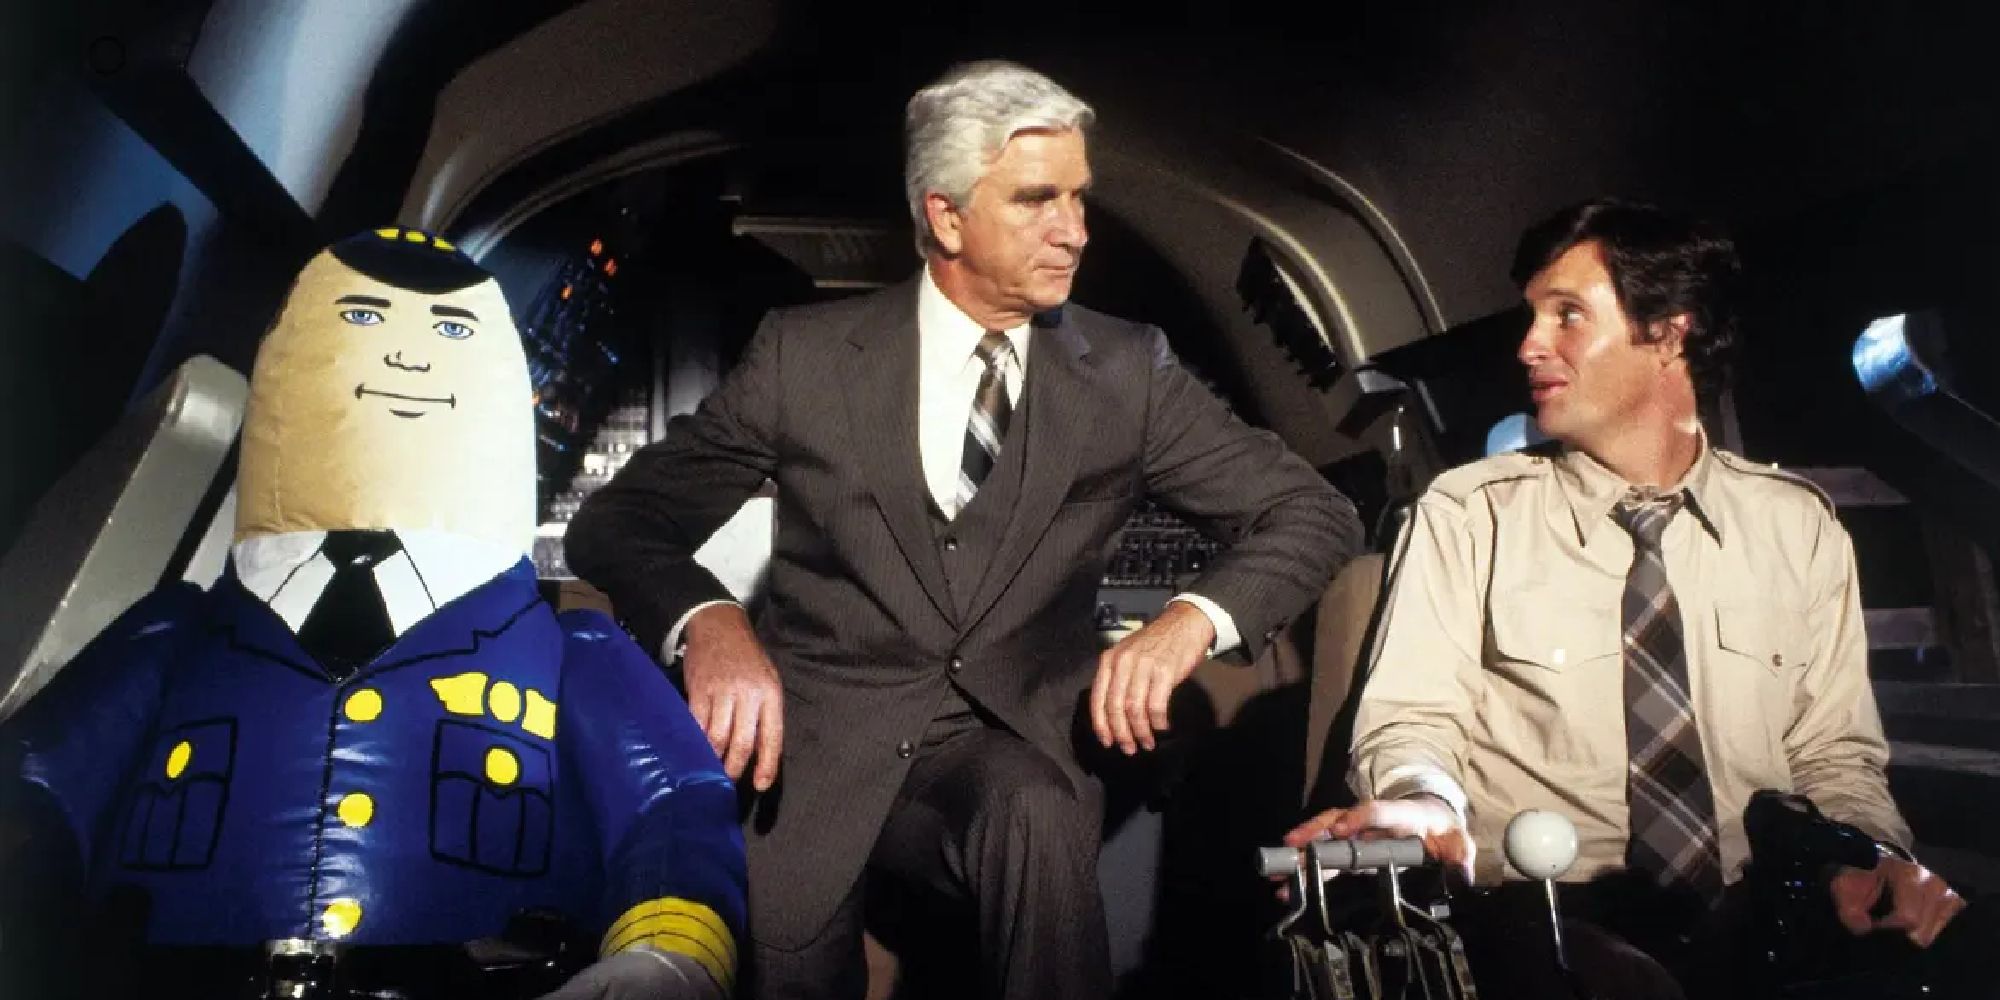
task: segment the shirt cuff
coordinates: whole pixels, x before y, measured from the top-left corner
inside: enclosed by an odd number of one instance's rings
[[[1876,843],[1883,853],[1910,861],[1915,860],[1909,845],[1912,841],[1905,825],[1880,823],[1874,816],[1854,816],[1826,814],[1827,819],[1853,827]]]
[[[1387,769],[1374,791],[1373,798],[1384,799],[1412,798],[1422,795],[1434,796],[1450,807],[1457,816],[1461,825],[1467,827],[1467,795],[1459,784],[1439,769],[1428,765],[1402,765]]]
[[[1209,651],[1211,656],[1229,651],[1240,644],[1240,635],[1232,617],[1214,601],[1196,593],[1189,592],[1174,596],[1168,603],[1177,601],[1193,605],[1208,618],[1216,635]]]
[[[740,606],[733,600],[711,600],[699,603],[692,607],[679,618],[667,633],[661,645],[660,656],[662,662],[670,664],[681,658],[685,651],[682,634],[687,624],[695,614],[707,608],[718,605],[731,605]]]

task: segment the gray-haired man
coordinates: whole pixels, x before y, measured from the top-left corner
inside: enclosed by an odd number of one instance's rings
[[[888,876],[965,903],[979,928],[982,994],[1004,997],[1103,997],[1109,990],[1104,923],[1095,874],[1101,822],[1099,790],[1073,749],[1081,702],[1099,743],[1133,753],[1152,747],[1172,691],[1210,651],[1244,645],[1251,653],[1313,597],[1359,542],[1353,508],[1273,436],[1244,426],[1176,362],[1159,330],[1065,305],[1085,243],[1088,107],[1039,74],[1004,62],[959,66],[909,102],[907,188],[925,267],[914,279],[871,296],[770,314],[726,383],[583,506],[568,536],[571,564],[607,591],[644,640],[683,654],[690,704],[730,771],[768,792],[750,822],[752,978],[762,996],[861,996],[860,899],[870,876]],[[1100,654],[1091,617],[1112,534],[1148,495],[1233,543],[1199,581],[1144,628]],[[779,510],[767,607],[755,627],[691,553],[767,476],[777,482]]]

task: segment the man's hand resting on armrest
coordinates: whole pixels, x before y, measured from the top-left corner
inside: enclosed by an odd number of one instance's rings
[[[1350,808],[1336,808],[1320,813],[1287,833],[1284,840],[1287,846],[1300,847],[1322,836],[1338,839],[1381,836],[1422,838],[1428,856],[1439,863],[1457,867],[1469,882],[1473,873],[1475,846],[1452,807],[1441,799],[1429,794],[1410,798],[1373,800]]]
[[[757,765],[751,782],[758,792],[767,791],[777,779],[783,742],[783,700],[779,674],[758,640],[743,608],[733,604],[715,604],[693,613],[684,630],[683,669],[692,715],[707,735],[731,780],[740,780],[753,755]]]
[[[1150,622],[1102,652],[1090,693],[1091,724],[1100,744],[1108,748],[1115,743],[1128,755],[1155,748],[1154,733],[1168,729],[1168,706],[1171,693],[1205,659],[1215,639],[1215,628],[1207,614],[1191,603],[1173,600]]]

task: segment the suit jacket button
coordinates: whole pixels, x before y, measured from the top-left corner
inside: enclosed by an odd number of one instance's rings
[[[905,740],[898,744],[896,752],[899,758],[908,759],[914,755],[914,747],[911,741]]]
[[[949,663],[949,671],[956,674],[962,671],[964,667],[964,662],[962,658],[958,657],[953,657]]]
[[[944,549],[948,552],[955,552],[958,547],[958,542],[955,537],[949,537],[944,540],[943,545]]]

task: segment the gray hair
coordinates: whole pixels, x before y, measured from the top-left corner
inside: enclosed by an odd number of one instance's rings
[[[920,256],[934,246],[924,207],[926,196],[935,191],[961,207],[969,200],[973,186],[1011,138],[1024,131],[1086,129],[1094,122],[1094,110],[1053,81],[1021,65],[1002,60],[984,60],[959,65],[919,91],[909,101],[906,114],[905,188]]]

